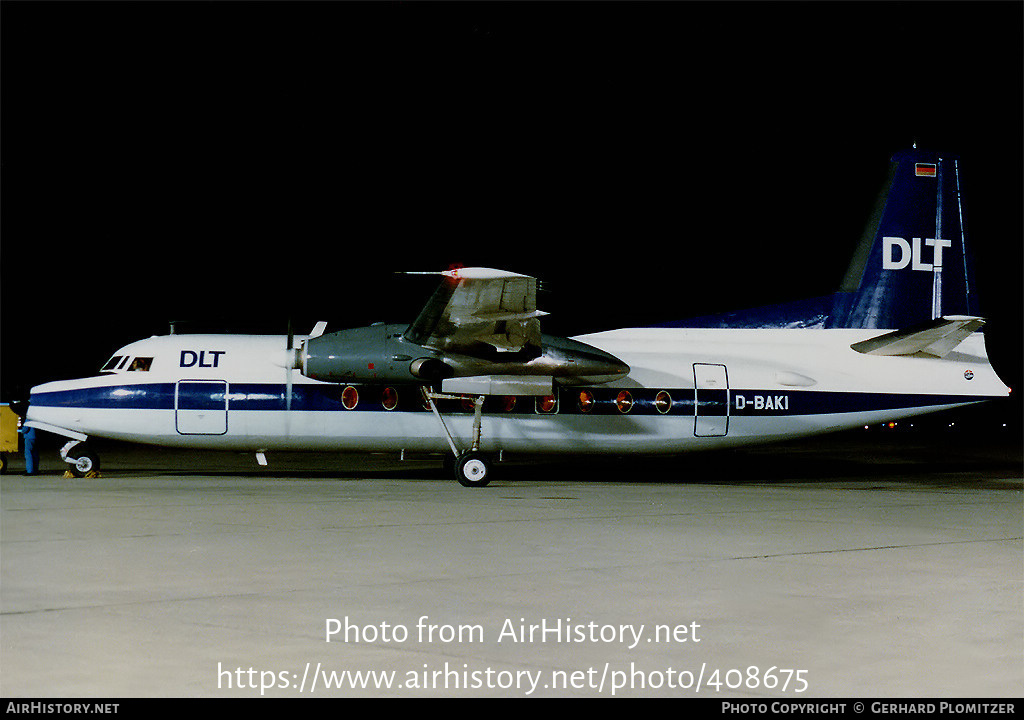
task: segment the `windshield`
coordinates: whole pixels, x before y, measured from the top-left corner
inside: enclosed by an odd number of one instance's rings
[[[112,372],[121,367],[128,360],[128,356],[115,355],[101,368],[100,372]]]
[[[100,373],[107,373],[125,371],[149,371],[153,361],[153,357],[132,357],[128,355],[115,355],[101,368]]]

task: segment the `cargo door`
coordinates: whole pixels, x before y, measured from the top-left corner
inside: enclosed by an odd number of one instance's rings
[[[179,434],[190,435],[221,435],[227,433],[228,391],[228,382],[216,380],[185,380],[177,382],[175,395],[176,425]]]
[[[695,422],[694,435],[698,437],[711,437],[726,436],[728,429],[730,400],[726,365],[694,363],[693,367],[695,386]]]

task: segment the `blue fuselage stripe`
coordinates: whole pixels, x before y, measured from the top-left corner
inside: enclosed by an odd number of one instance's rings
[[[773,390],[739,389],[694,392],[692,388],[637,388],[629,390],[628,415],[694,415],[695,408],[700,415],[768,416],[833,414],[963,404],[989,399],[984,397],[956,395],[841,392],[809,390]],[[133,409],[164,410],[224,407],[224,384],[212,382],[130,384],[36,393],[31,396],[31,404],[38,407],[74,407],[90,409]],[[392,386],[394,392],[386,394],[384,385],[353,385],[358,394],[358,401],[352,409],[351,394],[343,400],[345,386],[296,384],[292,390],[291,411],[381,411],[428,412],[418,385]],[[282,411],[286,409],[286,386],[281,383],[229,383],[226,407],[231,411]],[[582,388],[559,388],[557,414],[621,415],[619,399],[620,388],[593,387],[584,389],[591,397],[590,403],[578,402]],[[535,403],[533,397],[518,397],[511,409],[505,397],[488,397],[484,407],[485,413],[506,414],[535,414]],[[471,404],[448,400],[437,403],[442,412],[472,412]],[[655,403],[656,397],[666,391],[672,400],[666,412],[666,402]]]

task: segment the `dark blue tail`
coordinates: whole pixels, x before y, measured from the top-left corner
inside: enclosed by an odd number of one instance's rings
[[[862,239],[861,247],[851,266],[841,291],[836,295],[827,327],[901,329],[949,315],[976,315],[978,311],[970,258],[967,248],[959,158],[912,148],[893,156],[888,185]]]
[[[896,154],[892,159],[889,178],[839,292],[832,295],[770,307],[698,318],[669,324],[674,327],[728,327],[904,329],[927,323],[941,316],[979,314],[965,230],[960,166],[958,157],[913,148]]]

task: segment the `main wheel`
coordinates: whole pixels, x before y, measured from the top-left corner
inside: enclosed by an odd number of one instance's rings
[[[469,451],[459,456],[455,463],[455,474],[458,481],[463,487],[484,487],[490,482],[490,465],[483,455]]]
[[[87,447],[78,447],[69,452],[68,459],[73,461],[69,463],[72,474],[79,478],[84,477],[91,472],[98,472],[100,463],[98,455]]]

